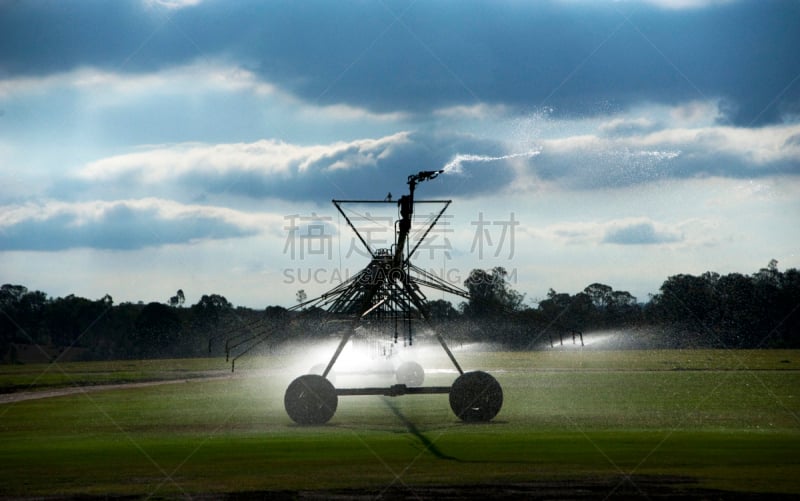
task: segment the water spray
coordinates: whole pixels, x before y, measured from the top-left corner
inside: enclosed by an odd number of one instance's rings
[[[510,159],[527,157],[528,158],[536,156],[540,154],[542,150],[531,150],[527,152],[511,154],[499,156],[493,156],[470,154],[456,154],[442,169],[444,173],[453,174],[459,174],[463,173],[463,168],[462,164],[466,162],[483,163]]]

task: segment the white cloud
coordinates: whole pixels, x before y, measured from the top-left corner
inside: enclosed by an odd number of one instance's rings
[[[377,165],[381,158],[389,154],[395,146],[409,142],[408,133],[402,132],[389,136],[376,139],[365,139],[321,145],[303,146],[270,139],[247,143],[218,144],[214,145],[189,143],[151,148],[143,151],[108,157],[89,163],[76,174],[77,178],[87,181],[102,181],[130,179],[146,184],[158,184],[171,180],[199,175],[225,175],[232,172],[255,173],[265,176],[286,176],[307,171],[313,167],[323,171],[330,171]]]
[[[579,151],[593,152],[624,151],[638,151],[644,154],[664,152],[666,158],[675,158],[671,153],[679,153],[683,151],[700,152],[710,157],[720,154],[737,156],[748,163],[759,165],[780,161],[800,161],[800,141],[792,140],[800,134],[800,124],[787,124],[758,128],[716,127],[688,128],[668,128],[641,135],[635,135],[618,138],[609,138],[598,135],[586,135],[570,136],[543,141],[544,149],[557,153],[563,153]],[[626,122],[614,121],[605,123],[600,126],[601,131]]]
[[[640,3],[649,4],[661,8],[671,10],[696,9],[708,7],[716,5],[721,5],[733,2],[738,0],[612,0],[613,3],[630,4],[636,4]],[[561,3],[570,4],[590,3],[594,4],[598,3],[597,0],[560,0]]]
[[[197,240],[235,238],[270,231],[277,232],[284,222],[281,216],[259,213],[248,213],[222,207],[187,205],[164,199],[146,198],[114,201],[94,201],[71,203],[51,200],[37,203],[0,207],[0,233],[3,237],[0,250],[59,250],[78,247],[87,247],[122,250],[189,242]]]
[[[40,221],[68,215],[76,227],[101,220],[109,213],[122,207],[137,211],[152,211],[160,217],[166,219],[185,219],[195,217],[205,217],[217,219],[248,229],[259,229],[269,225],[278,223],[278,217],[265,214],[256,214],[243,212],[224,207],[216,207],[204,205],[182,204],[174,201],[154,198],[107,201],[100,200],[79,202],[66,202],[54,200],[0,207],[0,228],[11,226],[27,221]]]
[[[678,147],[685,151],[690,151],[711,157],[722,154],[735,156],[754,167],[781,161],[800,162],[800,145],[793,143],[791,139],[800,133],[800,124],[787,124],[758,128],[718,127],[708,127],[693,129],[670,129],[657,132],[638,138],[633,144],[648,146]]]
[[[737,178],[800,173],[800,124],[787,124],[756,128],[745,128],[721,126],[690,128],[665,128],[651,132],[608,135],[609,131],[618,132],[620,128],[629,130],[638,125],[648,125],[645,121],[631,121],[620,119],[599,124],[597,133],[567,135],[540,141],[541,155],[532,161],[530,169],[544,180],[555,180],[564,186],[582,189],[625,186],[648,183],[668,178],[689,178],[699,176],[715,176]]]
[[[614,136],[627,136],[636,134],[647,133],[656,129],[658,126],[652,119],[641,117],[636,118],[616,118],[600,124],[598,128],[603,135]]]
[[[600,221],[575,221],[551,224],[539,229],[521,230],[534,239],[546,241],[558,246],[581,246],[636,245],[680,247],[693,247],[709,245],[715,238],[709,233],[719,224],[710,218],[692,218],[672,223],[659,222],[647,217],[626,217]]]
[[[736,0],[640,0],[642,1],[662,8],[674,10],[703,8],[716,5],[720,5],[730,3]]]
[[[148,7],[160,6],[168,9],[175,10],[181,9],[183,8],[196,6],[200,4],[203,0],[143,0],[144,4]]]
[[[63,73],[56,75],[49,75],[42,77],[17,77],[4,79],[0,79],[0,99],[9,99],[17,97],[21,95],[38,94],[51,90],[59,86],[63,85]]]
[[[299,106],[298,113],[306,117],[318,117],[321,115],[333,120],[352,121],[366,120],[380,122],[400,122],[409,118],[409,114],[402,112],[375,113],[363,108],[356,107],[344,104],[328,105],[323,106],[306,104],[301,102],[295,98],[290,99]]]
[[[499,104],[495,104],[480,103],[473,105],[460,105],[434,110],[433,115],[450,119],[477,119],[481,120],[502,118],[510,112],[509,106]]]
[[[672,127],[693,127],[710,126],[716,123],[722,119],[724,115],[718,100],[705,101],[692,101],[671,107],[669,111],[670,122]]]

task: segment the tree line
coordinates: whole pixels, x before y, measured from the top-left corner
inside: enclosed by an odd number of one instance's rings
[[[593,283],[576,294],[560,293],[550,288],[546,298],[533,307],[525,307],[522,295],[507,286],[504,269],[474,270],[465,283],[472,299],[461,307],[462,319],[471,319],[470,338],[495,338],[512,347],[527,348],[534,346],[536,342],[572,334],[599,331],[625,330],[640,341],[639,346],[669,348],[800,348],[800,271],[793,268],[780,272],[777,261],[771,260],[767,266],[750,275],[735,273],[724,275],[714,272],[706,272],[700,275],[680,274],[668,277],[647,302],[641,302],[627,291],[617,291],[605,284]]]
[[[442,299],[429,302],[430,319],[451,337],[466,341],[491,341],[513,348],[533,348],[546,338],[602,330],[625,329],[641,337],[644,344],[657,347],[800,348],[800,273],[797,269],[779,270],[775,260],[752,275],[707,273],[699,275],[681,274],[668,277],[647,302],[641,302],[627,291],[617,291],[605,284],[593,283],[574,295],[550,289],[546,298],[528,306],[523,295],[509,286],[505,269],[473,270],[464,283],[470,299],[456,306]],[[196,304],[186,307],[182,289],[163,303],[115,303],[109,294],[95,301],[73,295],[53,299],[40,291],[30,291],[22,285],[4,284],[0,289],[0,361],[15,362],[19,344],[55,347],[54,359],[67,346],[78,351],[80,359],[95,360],[209,356],[222,354],[224,339],[233,333],[273,325],[274,344],[290,339],[328,335],[313,327],[320,318],[320,311],[290,311],[276,305],[260,310],[233,306],[222,294],[204,294]]]
[[[184,309],[182,301],[171,300],[167,303],[115,303],[109,294],[96,301],[72,295],[58,298],[49,298],[42,291],[28,291],[24,286],[5,284],[0,289],[0,359],[13,362],[16,358],[16,346],[22,344],[56,347],[54,358],[68,347],[78,352],[80,359],[91,360],[131,359],[200,356],[208,354],[209,341],[220,335],[226,319],[235,311],[243,320],[256,313],[246,308],[236,308],[224,297],[217,294],[203,295],[197,304]]]
[[[682,333],[681,345],[744,348],[756,348],[777,347],[800,348],[800,271],[796,269],[779,271],[776,260],[771,260],[768,266],[749,276],[738,273],[723,275],[713,272],[707,272],[697,276],[683,274],[669,277],[643,310],[652,323],[669,326]]]

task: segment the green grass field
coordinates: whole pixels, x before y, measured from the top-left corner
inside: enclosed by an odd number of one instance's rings
[[[223,375],[229,373],[229,368],[217,360],[194,359],[165,360],[133,360],[106,362],[83,362],[79,363],[0,365],[0,393],[78,386],[86,386],[197,378],[214,374]]]
[[[463,425],[450,411],[446,395],[340,397],[337,413],[326,426],[303,427],[293,424],[283,410],[282,397],[287,384],[299,373],[287,357],[252,358],[237,366],[237,373],[229,379],[190,379],[195,376],[226,374],[229,367],[219,359],[177,361],[64,364],[60,366],[0,366],[0,384],[20,389],[27,382],[33,390],[82,384],[149,380],[160,377],[181,381],[163,385],[86,393],[0,404],[0,496],[126,495],[171,497],[194,493],[357,488],[379,494],[384,488],[413,490],[424,485],[506,484],[549,481],[578,486],[591,479],[606,479],[611,494],[617,486],[635,494],[641,479],[660,479],[689,487],[751,492],[800,493],[800,351],[573,351],[456,354],[464,368],[491,371],[504,388],[504,407],[492,423]],[[441,372],[428,375],[425,385],[450,384],[456,374]],[[450,368],[437,359],[425,368]],[[338,388],[354,383],[344,376],[337,381]]]

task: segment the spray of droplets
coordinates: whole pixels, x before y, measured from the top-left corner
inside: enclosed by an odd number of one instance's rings
[[[524,157],[532,157],[540,154],[541,150],[532,150],[527,152],[511,154],[499,156],[492,156],[469,154],[456,154],[443,168],[444,172],[447,173],[461,174],[463,171],[463,163],[472,162],[472,163],[483,162],[489,162]]]

